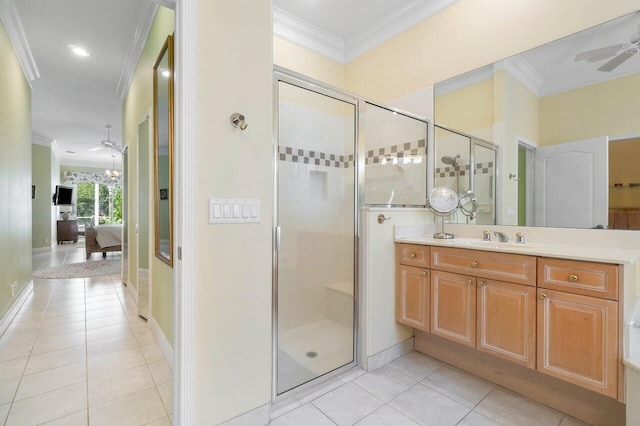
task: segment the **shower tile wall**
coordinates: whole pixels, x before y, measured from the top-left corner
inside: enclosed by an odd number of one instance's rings
[[[280,137],[278,150],[280,182],[279,209],[280,223],[285,223],[289,228],[288,232],[283,232],[281,246],[286,247],[279,260],[279,306],[288,306],[294,309],[279,309],[279,331],[284,332],[326,319],[328,314],[327,300],[330,296],[327,286],[353,280],[352,250],[354,210],[344,208],[345,197],[352,197],[347,189],[353,185],[353,116],[345,118],[341,111],[329,108],[325,110],[305,106],[303,102],[289,102],[280,100]],[[312,255],[314,262],[305,263]],[[346,150],[345,144],[351,145]]]

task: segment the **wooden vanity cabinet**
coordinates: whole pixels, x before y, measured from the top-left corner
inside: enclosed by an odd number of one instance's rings
[[[618,395],[619,339],[618,271],[618,265],[603,264],[599,263],[539,258],[538,306],[538,342],[537,367],[538,371],[561,379],[614,398]]]
[[[396,280],[395,311],[396,321],[422,331],[429,331],[430,303],[430,276],[431,272],[428,268],[430,264],[430,248],[427,246],[407,244],[396,244],[396,258],[398,266],[396,270]]]
[[[532,369],[536,369],[536,291],[534,287],[432,270],[431,291],[431,333],[500,357]]]
[[[477,338],[476,349],[508,360],[531,369],[536,369],[536,291],[535,287],[484,279],[477,279]]]
[[[444,247],[397,244],[396,318],[399,322],[568,382],[613,398],[623,401],[619,337],[619,278],[621,274],[618,265]]]
[[[431,333],[472,347],[476,347],[476,278],[458,274],[433,270],[431,280]]]

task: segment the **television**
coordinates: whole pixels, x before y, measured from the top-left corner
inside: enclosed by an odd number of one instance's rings
[[[55,192],[53,196],[53,205],[72,205],[73,188],[65,186],[60,185],[56,185]]]

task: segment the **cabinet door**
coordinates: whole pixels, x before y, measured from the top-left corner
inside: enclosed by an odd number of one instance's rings
[[[425,331],[429,331],[429,271],[424,269],[403,265],[399,265],[399,278],[396,288],[396,320],[411,327]]]
[[[538,345],[537,367],[539,371],[611,397],[617,397],[618,335],[618,302],[548,290],[538,289]]]
[[[431,333],[462,343],[471,347],[475,347],[476,333],[475,315],[476,311],[476,278],[468,276],[438,271],[432,271],[431,290]]]
[[[477,349],[506,359],[535,370],[536,342],[536,288],[528,286],[489,280],[479,279],[477,285]]]

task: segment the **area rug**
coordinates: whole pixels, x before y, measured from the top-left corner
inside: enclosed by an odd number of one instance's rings
[[[62,279],[79,278],[101,276],[119,274],[121,270],[121,259],[115,260],[104,260],[90,261],[57,266],[41,269],[33,272],[33,277],[37,278],[52,279]]]

